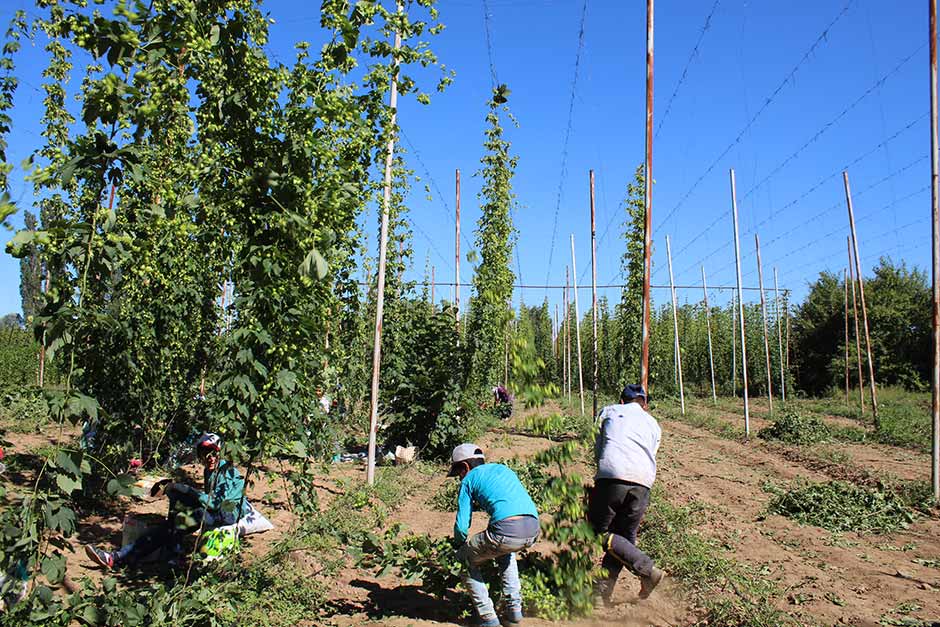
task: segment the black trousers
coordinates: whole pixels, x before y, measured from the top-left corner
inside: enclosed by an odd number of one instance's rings
[[[602,565],[608,572],[610,579],[616,580],[624,566],[637,576],[646,577],[651,575],[654,564],[652,559],[636,547],[637,532],[649,503],[649,488],[635,483],[609,479],[597,479],[590,496],[589,507],[589,518],[596,534],[604,536],[606,550]]]

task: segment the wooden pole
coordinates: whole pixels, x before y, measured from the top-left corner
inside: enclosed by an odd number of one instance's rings
[[[711,382],[713,397],[713,402],[717,407],[717,400],[715,379],[713,353],[712,338],[710,323],[710,311],[708,299],[707,284],[704,266],[702,266],[703,293],[707,333],[709,354],[709,359]]]
[[[594,171],[590,169],[590,206],[591,228],[592,258],[592,314],[593,336],[593,373],[592,394],[593,398],[592,415],[596,420],[598,413],[598,386],[599,370],[598,347],[597,281],[596,262],[596,235],[595,212]]]
[[[565,315],[566,337],[566,345],[565,350],[567,359],[566,366],[567,398],[569,406],[571,402],[572,374],[571,345],[570,299],[570,286],[569,269],[566,264],[565,301]]]
[[[778,339],[778,352],[780,373],[781,399],[784,404],[786,403],[786,392],[785,373],[783,351],[782,330],[780,312],[780,303],[778,281],[778,275],[777,268],[773,267],[774,279],[775,309],[776,324]]]
[[[865,336],[869,375],[869,383],[873,416],[876,430],[880,427],[878,412],[876,386],[870,336],[870,330],[867,314],[867,307],[864,290],[864,281],[861,266],[859,249],[851,198],[848,174],[844,170],[843,175],[854,253],[856,274],[859,290],[859,297],[861,301],[862,315]]]
[[[848,274],[848,267],[844,271],[844,301],[845,323],[845,347],[844,354],[845,364],[844,371],[845,389],[846,405],[850,405],[849,358],[849,339],[848,294],[849,279]]]
[[[555,304],[555,309],[553,337],[553,357],[556,361],[556,368],[559,351],[560,336],[559,315],[559,310],[557,302]]]
[[[731,307],[732,331],[732,347],[733,351],[732,356],[732,396],[737,397],[737,390],[736,386],[737,378],[737,326],[736,305],[736,297],[732,292]]]
[[[678,328],[677,305],[677,301],[672,268],[671,249],[669,235],[666,236],[667,257],[670,279],[670,284],[674,324],[674,338],[675,358],[680,398],[681,413],[685,416],[684,390],[682,374],[681,355],[681,351]]]
[[[653,86],[654,32],[654,0],[647,0],[646,108],[646,118],[645,141],[646,147],[644,177],[644,208],[645,212],[644,233],[644,260],[643,305],[641,328],[641,385],[648,394],[651,295],[650,294],[652,231],[652,188],[653,174],[652,159],[653,137]]]
[[[734,242],[735,247],[738,303],[739,325],[740,326],[742,377],[745,425],[745,436],[749,437],[750,428],[746,350],[746,341],[744,316],[743,295],[738,228],[738,222],[736,198],[736,190],[734,170],[730,169],[730,175],[733,218]]]
[[[389,211],[391,195],[393,154],[394,150],[394,132],[397,114],[397,93],[398,59],[394,56],[390,95],[390,106],[391,112],[390,127],[392,131],[388,141],[384,177],[384,193],[381,220],[379,262],[377,282],[377,296],[371,388],[370,424],[368,448],[367,479],[368,486],[374,483],[376,444],[378,421],[379,384],[381,361],[381,345],[383,318]],[[394,48],[396,54],[401,46],[401,33],[396,30]],[[403,10],[400,1],[397,6],[397,11]]]
[[[768,325],[761,260],[759,240],[759,236],[755,233],[755,239],[757,260],[760,288],[760,297],[763,325],[763,336],[765,352],[767,379],[767,389],[769,408],[769,414],[773,416],[772,371],[768,335]]]
[[[854,275],[854,265],[851,247],[851,239],[847,235],[848,271],[849,281],[851,284],[854,326],[858,376],[858,386],[861,414],[864,415],[865,409],[864,393],[863,364],[861,353],[858,307],[856,293],[856,287]]]
[[[937,51],[936,0],[929,0],[930,73],[931,147],[932,235],[932,332],[933,344],[931,421],[932,425],[932,454],[931,473],[933,494],[935,502],[940,502],[940,188],[938,184],[938,120]]]
[[[579,395],[581,416],[585,415],[584,414],[583,377],[582,368],[582,354],[580,330],[580,316],[578,302],[577,274],[574,241],[574,237],[571,233],[572,271],[572,283],[575,309],[574,313],[576,334],[577,354],[579,385]]]
[[[461,196],[460,189],[460,170],[456,169],[456,216],[455,223],[456,227],[455,240],[455,317],[458,336],[458,345],[459,347],[460,309],[460,200]]]
[[[41,341],[39,360],[38,383],[40,389],[44,387],[45,358],[46,354],[46,333],[45,324],[43,329]],[[47,265],[46,272],[44,293],[48,294],[50,288],[51,274]]]

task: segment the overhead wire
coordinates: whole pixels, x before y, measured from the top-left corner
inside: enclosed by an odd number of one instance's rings
[[[795,77],[798,72],[821,44],[827,39],[829,32],[845,15],[855,0],[848,0],[832,21],[824,28],[798,62],[787,74],[766,99],[759,109],[753,114],[731,143],[711,162],[705,170],[694,182],[673,208],[659,224],[660,227],[666,224],[705,179],[733,148],[739,144],[754,124],[775,100],[783,90]]]
[[[791,208],[803,201],[825,184],[840,176],[845,171],[860,163],[928,117],[926,112],[910,122],[891,136],[828,175],[819,180],[804,191],[798,196],[775,211],[773,215],[755,224],[743,232],[744,236],[752,233],[775,218],[779,213]],[[730,209],[723,212],[712,222],[684,245],[676,254],[677,258],[711,229],[731,214]],[[721,245],[679,272],[676,276],[681,276],[690,270],[696,268],[722,250],[726,249],[727,243]],[[809,218],[809,222],[842,205],[838,203]],[[890,175],[897,176],[924,159],[919,159]],[[796,230],[787,231],[788,235]]]
[[[698,56],[700,46],[706,33],[710,29],[711,20],[721,0],[715,0],[706,18],[703,26],[688,58],[678,81],[672,93],[667,102],[665,109],[654,134],[654,141],[658,136],[671,110],[672,105],[687,77],[689,69],[694,59]]]
[[[546,283],[550,280],[554,252],[557,236],[558,219],[564,186],[567,174],[568,148],[572,126],[574,109],[579,71],[584,42],[587,0],[583,0],[578,37],[578,45],[576,53],[574,68],[574,74],[571,86],[566,128],[563,141],[561,159],[561,169],[558,184],[552,230],[552,235],[547,266]]]

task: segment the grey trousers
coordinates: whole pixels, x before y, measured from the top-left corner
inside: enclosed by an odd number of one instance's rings
[[[590,496],[589,517],[595,533],[604,537],[606,551],[601,566],[606,569],[611,580],[616,580],[624,566],[637,576],[646,577],[651,576],[654,565],[653,560],[636,546],[637,532],[649,503],[649,488],[638,484],[610,479],[597,479]]]

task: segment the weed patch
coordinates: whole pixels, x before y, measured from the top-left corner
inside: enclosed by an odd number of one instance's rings
[[[905,528],[914,520],[914,513],[895,492],[864,487],[842,481],[832,481],[824,483],[802,483],[789,490],[781,491],[772,487],[766,488],[775,494],[768,506],[769,513],[782,515],[804,524],[817,526],[835,532],[853,531],[863,533],[886,533]]]
[[[761,429],[758,433],[758,437],[767,440],[776,440],[791,444],[813,444],[828,441],[831,437],[830,431],[826,424],[816,416],[799,413],[793,410],[785,410],[780,417],[775,420],[771,426]]]

